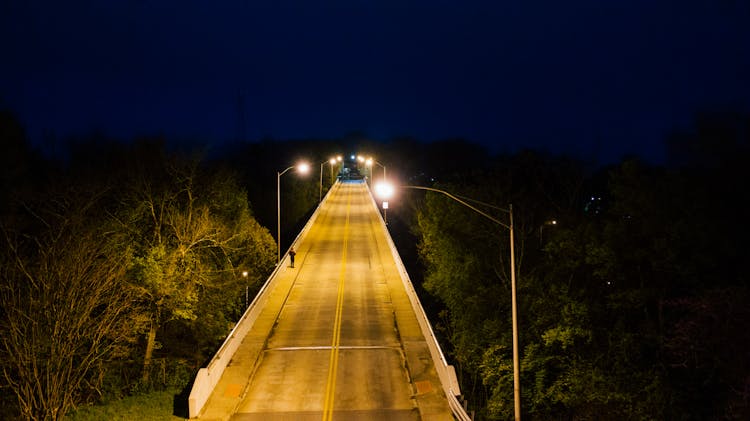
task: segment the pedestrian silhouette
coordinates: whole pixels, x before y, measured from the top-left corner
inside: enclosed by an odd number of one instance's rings
[[[292,247],[288,253],[290,257],[290,265],[293,269],[294,267],[294,262],[296,253]]]

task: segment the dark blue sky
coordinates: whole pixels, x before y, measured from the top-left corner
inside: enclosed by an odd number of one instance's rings
[[[663,159],[662,138],[672,128],[687,129],[696,110],[721,108],[750,109],[750,8],[744,0],[707,0],[439,1],[340,0],[322,1],[178,1],[174,0],[72,1],[3,0],[0,4],[0,106],[15,111],[34,140],[47,131],[59,138],[99,131],[121,138],[162,133],[171,137],[208,139],[216,142],[235,139],[244,132],[246,138],[338,138],[358,130],[379,141],[402,135],[428,141],[458,136],[489,145],[496,151],[532,147],[612,161],[633,152],[655,161]]]

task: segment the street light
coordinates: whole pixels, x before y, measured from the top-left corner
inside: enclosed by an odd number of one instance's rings
[[[383,181],[387,183],[387,178],[386,167],[385,165],[372,158],[367,158],[366,162],[367,166],[371,167],[373,163],[378,165],[382,167],[383,169]]]
[[[365,169],[367,170],[371,165],[371,160],[361,155],[357,155],[357,160],[361,163],[365,165]],[[368,176],[368,172],[366,171],[365,170],[365,174],[366,182],[368,178],[371,179],[372,177],[372,173],[370,168],[369,173],[369,178]]]
[[[393,196],[394,192],[394,188],[392,184],[383,181],[375,184],[374,187],[375,194],[380,198],[387,199]],[[386,225],[388,224],[387,219],[387,210],[389,206],[389,201],[383,200],[382,204],[383,212],[383,218]],[[385,169],[384,171],[384,178],[385,176]]]
[[[290,170],[296,168],[298,172],[302,174],[306,174],[309,170],[309,165],[303,162],[298,164],[294,166],[291,166],[282,171],[277,172],[277,265],[281,259],[281,241],[280,214],[280,180],[281,176]]]
[[[361,163],[365,163],[365,158],[363,156],[359,155],[357,157],[357,161]],[[366,180],[367,174],[365,171],[365,182]]]
[[[337,162],[339,165],[343,165],[343,157],[340,155],[339,154],[336,158],[336,163],[332,163],[332,169],[333,171],[333,165],[336,165]],[[335,180],[334,172],[332,171],[331,174],[331,183],[333,184]],[[337,171],[341,172],[341,168]]]
[[[448,192],[434,188],[418,186],[400,186],[401,188],[410,189],[415,189],[431,191],[440,193],[469,208],[495,223],[509,230],[510,236],[510,252],[512,308],[512,326],[513,348],[514,393],[514,405],[515,421],[521,421],[520,393],[520,376],[518,346],[517,300],[514,243],[514,234],[512,204],[506,209],[500,209],[509,214],[509,223],[506,224],[489,215],[472,205]],[[381,194],[383,198],[390,198],[396,189],[385,181],[375,186],[375,192]]]
[[[245,308],[249,307],[248,306],[248,285],[247,283],[248,271],[244,271],[243,270],[242,275],[245,280]]]
[[[377,164],[383,168],[383,177],[384,177],[383,181],[387,181],[387,177],[386,166],[371,157],[365,157],[361,155],[357,155],[357,160],[361,163],[365,164],[365,165],[369,170],[370,180],[373,176],[371,168],[373,164]]]
[[[339,160],[340,162],[342,158],[340,156],[336,158],[330,158],[329,160],[321,162],[320,165],[320,171],[319,194],[319,204],[322,200],[322,179],[323,165],[326,163],[330,163],[331,167],[331,182],[333,185],[333,167]]]
[[[543,244],[543,228],[546,226],[556,226],[557,224],[557,220],[553,219],[554,220],[549,220],[544,222],[539,228],[539,236],[540,248]]]
[[[377,196],[386,199],[392,197],[395,192],[395,188],[392,184],[385,182],[380,182],[375,185],[374,189]]]

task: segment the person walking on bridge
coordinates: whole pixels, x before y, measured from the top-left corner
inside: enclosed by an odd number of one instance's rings
[[[294,268],[294,264],[295,258],[296,253],[292,247],[288,253],[290,258],[290,267],[293,268]]]

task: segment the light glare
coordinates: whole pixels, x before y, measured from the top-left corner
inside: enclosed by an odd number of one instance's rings
[[[378,197],[384,199],[388,199],[392,197],[395,191],[395,189],[393,185],[387,182],[380,182],[375,185],[375,192]]]

